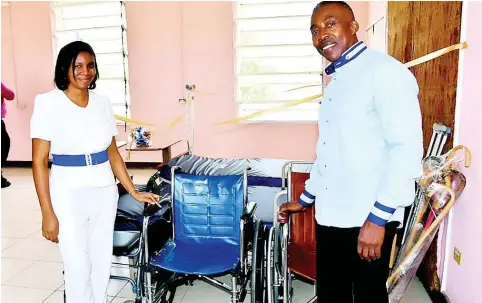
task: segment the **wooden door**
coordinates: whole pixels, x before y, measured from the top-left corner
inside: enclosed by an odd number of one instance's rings
[[[410,61],[437,50],[460,42],[460,27],[462,2],[458,1],[439,1],[433,2],[419,1],[401,2],[390,1],[388,5],[388,53],[402,62]],[[423,117],[424,139],[424,148],[428,147],[432,131],[433,122],[442,122],[453,130],[455,115],[455,103],[458,63],[458,52],[454,51],[431,61],[412,67],[412,71],[416,77],[420,88],[420,101]],[[445,151],[451,148],[451,138],[448,139]]]
[[[402,62],[410,61],[437,50],[460,42],[460,30],[462,1],[439,1],[435,2],[417,1],[407,1],[401,2],[389,1],[388,6],[388,53]],[[453,131],[455,116],[455,104],[459,53],[455,51],[443,56],[411,68],[418,82],[420,89],[419,95],[423,121],[424,143],[424,149],[427,150],[432,133],[432,127],[435,122],[442,123],[450,127]],[[437,237],[436,237],[419,269],[418,274],[422,282],[429,291],[440,292],[440,283],[437,271]],[[443,153],[452,148],[453,139],[450,135]]]

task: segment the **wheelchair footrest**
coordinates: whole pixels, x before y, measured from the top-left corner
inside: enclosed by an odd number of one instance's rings
[[[113,240],[113,254],[117,256],[121,256],[126,255],[132,252],[137,245],[135,245],[139,242],[141,233],[138,231],[114,231]]]

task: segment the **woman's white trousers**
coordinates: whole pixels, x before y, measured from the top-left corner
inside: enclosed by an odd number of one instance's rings
[[[59,222],[59,246],[64,266],[64,274],[66,297],[67,303],[105,303],[107,299],[107,288],[110,277],[113,243],[113,231],[118,199],[118,190],[116,185],[96,188],[73,188],[66,184],[51,184],[51,195],[52,205]]]

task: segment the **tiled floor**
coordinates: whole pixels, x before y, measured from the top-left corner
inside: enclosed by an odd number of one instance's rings
[[[42,238],[41,231],[41,215],[30,169],[4,169],[4,174],[12,183],[11,187],[1,190],[1,302],[12,303],[63,303],[63,291],[62,262],[57,245]],[[203,282],[195,282],[193,286],[183,286],[178,289],[174,302],[181,302],[185,303],[194,302],[230,302],[229,295]],[[124,282],[111,280],[108,291],[109,302],[116,303],[122,303],[133,298],[129,285]],[[430,300],[419,282],[415,280],[404,298],[403,303],[428,303]],[[295,302],[305,302],[311,295],[313,287],[298,281],[295,285]],[[138,183],[146,182],[152,171],[146,170],[130,170]],[[124,275],[125,271],[114,267],[113,273]]]

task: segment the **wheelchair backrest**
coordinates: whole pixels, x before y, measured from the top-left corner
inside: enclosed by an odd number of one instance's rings
[[[176,242],[181,241],[190,243],[205,244],[214,244],[227,241],[238,244],[240,243],[240,224],[241,216],[245,207],[245,192],[244,179],[243,175],[217,176],[209,176],[193,175],[181,173],[174,174],[173,191],[172,199],[173,203],[174,238]]]
[[[291,215],[291,227],[290,240],[300,246],[304,246],[311,249],[316,249],[316,235],[315,237],[316,228],[314,216],[315,206],[308,208],[305,212],[299,213],[295,213]],[[304,190],[306,180],[309,178],[309,173],[291,172],[291,181],[287,188],[291,191],[291,197],[298,199]]]
[[[157,176],[153,176],[154,188],[160,183],[162,187],[166,188],[169,193],[171,192],[171,171],[172,167],[179,167],[178,172],[194,175],[216,176],[227,175],[242,175],[246,166],[251,168],[247,173],[247,188],[250,199],[257,202],[256,216],[266,224],[269,225],[276,219],[273,216],[273,207],[272,202],[275,195],[283,188],[282,184],[282,167],[288,160],[281,159],[259,158],[238,158],[234,159],[226,158],[209,158],[190,154],[171,159],[168,163],[160,167]],[[301,164],[296,164],[297,171],[309,172],[311,165]],[[282,203],[287,201],[286,196],[281,196],[279,202]],[[165,192],[158,189],[154,193],[160,192],[163,196]]]

